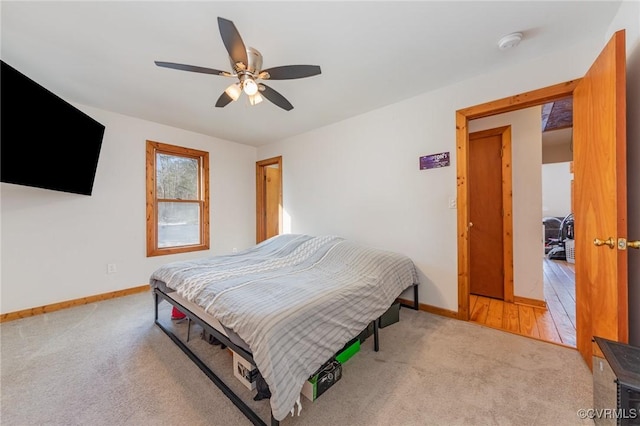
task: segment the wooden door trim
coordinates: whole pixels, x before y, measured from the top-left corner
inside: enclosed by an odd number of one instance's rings
[[[513,240],[513,214],[512,191],[512,169],[511,164],[512,160],[511,125],[488,129],[472,133],[478,138],[494,136],[500,136],[502,152],[501,161],[502,173],[502,186],[501,190],[503,210],[503,219],[502,223],[503,235],[503,298],[504,302],[514,303]]]
[[[468,232],[469,214],[468,191],[468,171],[469,139],[468,124],[469,120],[500,114],[539,105],[555,100],[564,98],[572,95],[575,87],[582,79],[577,79],[562,83],[462,109],[456,111],[457,197],[458,214],[457,219],[458,261],[458,319],[469,321],[469,301],[470,290],[469,281],[469,249]]]
[[[266,168],[270,166],[277,165],[280,173],[280,178],[278,194],[279,201],[279,205],[283,206],[282,187],[282,156],[278,156],[262,160],[256,162],[256,243],[259,243],[265,239],[266,231],[266,223],[265,216],[266,212],[265,199],[265,192],[266,186],[265,182],[266,176]],[[279,211],[278,230],[282,232],[282,207]]]

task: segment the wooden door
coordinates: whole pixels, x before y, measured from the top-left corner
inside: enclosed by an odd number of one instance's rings
[[[492,130],[488,130],[469,134],[469,208],[470,230],[469,234],[470,260],[470,292],[474,294],[504,300],[503,222],[502,179],[502,135]]]
[[[266,239],[270,238],[280,233],[279,225],[280,211],[281,207],[280,202],[280,171],[277,167],[277,165],[273,165],[266,167],[265,204],[266,213],[265,222],[266,231],[265,238]]]
[[[574,153],[576,302],[577,322],[577,346],[588,365],[592,366],[592,354],[603,356],[591,338],[596,336],[627,343],[628,334],[627,253],[624,247],[618,247],[618,238],[627,238],[626,161],[626,107],[625,32],[621,31],[616,32],[574,91]],[[593,243],[595,238],[605,241],[609,240],[610,244],[597,246]]]
[[[283,207],[282,190],[282,157],[278,156],[256,162],[256,243],[259,243],[272,236],[280,234],[282,230]]]

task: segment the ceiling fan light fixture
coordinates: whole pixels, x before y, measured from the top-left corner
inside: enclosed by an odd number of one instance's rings
[[[244,92],[249,96],[251,96],[255,95],[258,91],[258,86],[255,81],[250,77],[248,77],[244,79],[243,84],[242,82]]]
[[[240,83],[234,83],[225,89],[225,93],[234,101],[236,101],[239,97],[242,92],[241,86]]]
[[[256,105],[262,102],[263,101],[263,97],[259,94],[261,93],[257,93],[248,97],[250,105]]]

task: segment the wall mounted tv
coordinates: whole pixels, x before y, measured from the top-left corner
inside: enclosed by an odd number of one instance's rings
[[[1,60],[0,81],[0,178],[2,182],[86,195],[91,195],[104,133],[106,127],[21,73],[5,62]]]

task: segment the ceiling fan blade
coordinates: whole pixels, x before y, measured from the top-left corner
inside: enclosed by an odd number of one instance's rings
[[[225,71],[202,67],[176,63],[168,62],[154,61],[157,66],[162,67],[180,70],[209,74],[225,76],[231,76],[231,74]]]
[[[312,65],[289,65],[287,66],[283,66],[275,67],[264,70],[261,71],[261,74],[267,72],[269,75],[268,79],[273,80],[295,79],[308,77],[321,74],[320,66]]]
[[[220,108],[224,107],[234,100],[225,92],[223,92],[216,102],[215,106]]]
[[[226,49],[234,64],[241,63],[247,66],[248,61],[246,49],[242,39],[233,22],[224,18],[218,17],[218,23],[221,36]]]
[[[285,110],[289,111],[293,109],[293,105],[277,91],[273,89],[268,86],[261,83],[259,84],[260,92],[264,97],[276,105]]]

